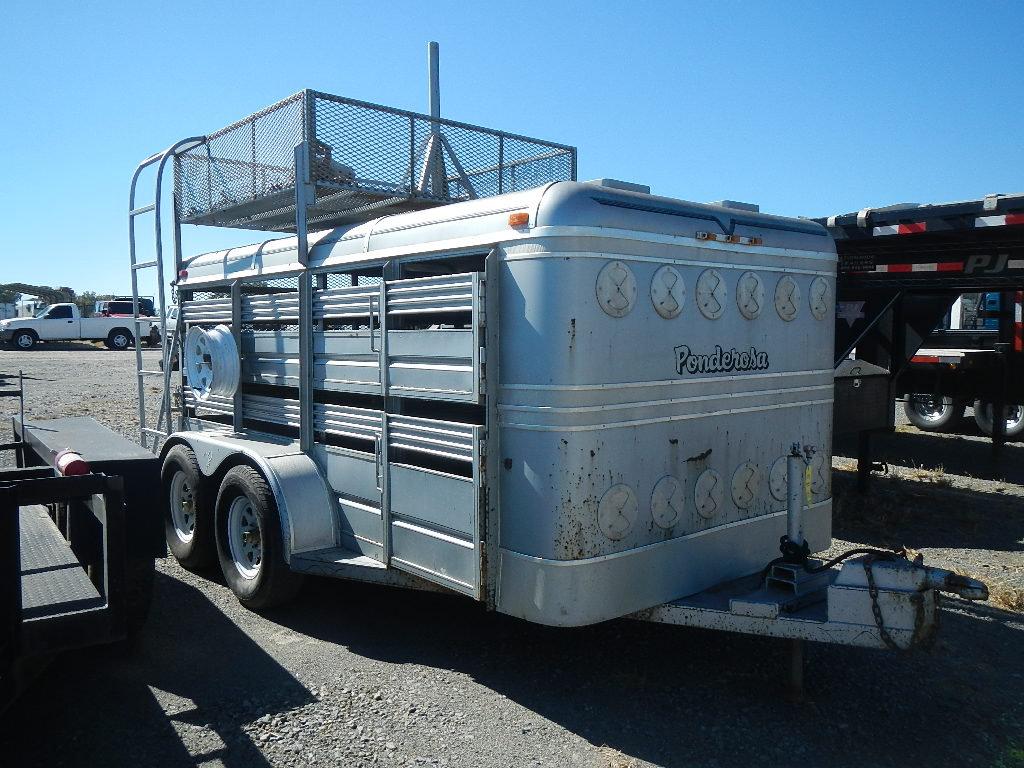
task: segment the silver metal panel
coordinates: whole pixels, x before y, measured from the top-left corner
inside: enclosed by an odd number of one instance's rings
[[[382,537],[382,520],[379,508],[340,497],[338,501],[341,544],[379,561],[383,560]]]
[[[315,445],[312,453],[321,465],[325,467],[328,483],[335,492],[349,498],[378,503],[380,494],[377,485],[375,458],[372,453],[365,453],[329,446]]]
[[[232,318],[230,297],[190,301],[183,302],[181,306],[181,315],[184,322],[189,323],[230,323]]]
[[[262,322],[283,322],[288,321],[297,322],[299,302],[297,292],[263,295],[247,295],[242,297],[242,321],[247,323]]]
[[[475,492],[473,479],[395,463],[390,463],[391,514],[433,527],[445,528],[449,533],[458,533],[470,540],[470,547],[475,536]]]
[[[754,572],[778,555],[778,540],[787,527],[784,512],[606,555],[573,560],[557,560],[535,557],[501,548],[500,553],[500,580],[497,610],[533,622],[557,626],[579,626],[625,615],[707,589],[723,581],[722,572],[744,575]],[[806,510],[805,533],[813,551],[825,548],[830,540],[831,500]]]
[[[470,424],[394,415],[389,418],[389,443],[392,448],[405,449],[470,462],[474,460],[476,445],[481,428]]]
[[[476,595],[478,571],[478,554],[473,544],[462,539],[404,520],[394,520],[391,526],[392,565],[465,594]]]

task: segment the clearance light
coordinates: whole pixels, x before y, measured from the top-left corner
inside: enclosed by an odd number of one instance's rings
[[[181,269],[178,274],[178,279],[180,280],[184,280],[188,278],[188,273],[187,269]]]
[[[697,232],[695,237],[699,240],[707,240],[714,241],[718,239],[718,237],[716,234],[707,232]]]
[[[516,227],[527,226],[529,223],[529,214],[526,212],[517,212],[509,215],[508,220],[509,226]]]

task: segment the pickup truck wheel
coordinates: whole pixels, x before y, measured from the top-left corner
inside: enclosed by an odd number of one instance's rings
[[[216,507],[218,556],[226,583],[245,607],[257,611],[269,609],[292,599],[302,585],[303,577],[290,570],[284,560],[279,517],[272,493],[265,479],[250,466],[236,466],[227,472],[219,490]]]
[[[186,569],[196,571],[208,568],[215,562],[215,546],[213,508],[207,497],[209,485],[202,476],[194,453],[184,445],[176,445],[169,450],[162,465],[161,479],[164,502],[165,537],[169,548],[176,559]]]
[[[14,334],[11,340],[12,345],[21,350],[28,350],[33,348],[38,341],[38,336],[33,330],[17,330]]]
[[[950,428],[963,417],[965,409],[964,404],[949,397],[937,397],[933,395],[916,393],[906,395],[904,401],[904,410],[909,421],[918,428],[927,431],[935,431]]]
[[[1012,404],[1007,404],[1004,411],[1006,420],[1005,437],[1014,438],[1024,434],[1024,407]],[[975,420],[980,430],[987,435],[992,436],[994,423],[993,416],[993,404],[977,400],[974,405]]]
[[[106,340],[106,345],[113,350],[125,350],[134,342],[130,332],[126,329],[120,328],[116,328],[111,331]]]

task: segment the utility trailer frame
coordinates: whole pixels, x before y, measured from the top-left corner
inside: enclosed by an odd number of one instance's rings
[[[156,479],[156,459],[87,417],[25,423],[23,377],[19,371],[16,389],[8,385],[6,376],[0,376],[0,396],[19,398],[19,417],[12,420],[12,441],[0,445],[0,450],[15,452],[17,467],[0,469],[0,629],[0,710],[6,708],[55,653],[125,640],[139,632],[148,612],[155,558],[166,553],[155,515],[147,514],[150,494]],[[76,449],[73,466],[63,462],[70,449]]]
[[[858,483],[865,488],[872,468],[871,432],[894,428],[893,400],[906,394],[923,393],[992,403],[994,414],[1003,413],[1007,404],[1021,404],[1024,396],[1024,344],[1020,293],[1024,288],[1024,195],[990,195],[982,199],[937,205],[899,205],[816,219],[834,237],[840,262],[837,280],[836,366],[856,351],[856,358],[887,371],[887,396],[874,397],[866,387],[851,395],[837,411],[837,425],[842,425],[851,414],[858,414],[850,429],[858,434]],[[997,334],[991,349],[972,354],[961,364],[952,366],[915,357],[958,297],[965,292],[998,292],[1002,295]],[[1005,418],[993,417],[992,450],[996,457],[1005,438]]]

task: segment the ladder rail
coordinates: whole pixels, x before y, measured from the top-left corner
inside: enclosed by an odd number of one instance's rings
[[[139,301],[138,274],[142,269],[155,268],[157,272],[158,316],[165,324],[167,311],[164,267],[161,211],[163,179],[168,159],[205,142],[206,136],[182,139],[161,152],[156,153],[144,159],[136,168],[131,179],[128,210],[130,264],[134,317],[139,318]],[[151,446],[147,445],[147,435],[159,431],[164,414],[167,422],[167,434],[171,433],[170,366],[165,364],[161,411],[155,430],[147,428],[144,376],[137,374],[138,412],[141,444],[145,447],[157,448],[157,441],[155,435]],[[141,263],[137,260],[136,230],[135,221],[138,216],[150,212],[154,214],[155,259]],[[153,203],[140,206],[136,203],[138,184],[141,172],[157,163],[154,199]],[[175,201],[174,212],[174,258],[175,276],[180,268],[181,257],[180,240],[180,219]],[[134,335],[136,367],[137,372],[144,370],[139,327],[137,323]],[[166,345],[165,333],[161,333],[161,342]]]

